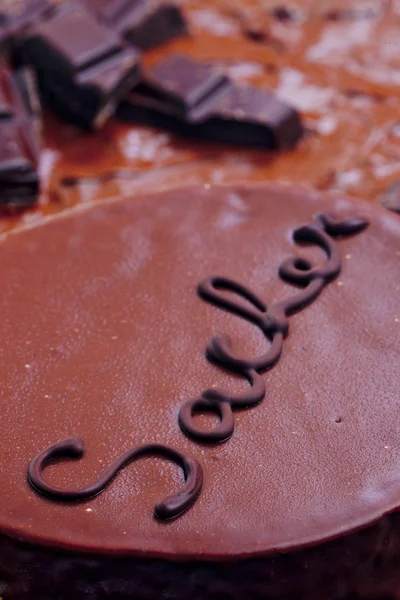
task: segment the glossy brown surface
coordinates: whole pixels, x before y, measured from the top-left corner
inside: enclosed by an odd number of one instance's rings
[[[170,557],[216,558],[263,554],[278,548],[295,548],[337,536],[368,524],[399,505],[400,445],[398,433],[399,405],[399,293],[400,217],[358,201],[326,199],[315,193],[275,186],[214,188],[209,186],[109,203],[53,220],[49,224],[9,236],[0,247],[0,276],[3,286],[0,302],[2,337],[0,366],[2,431],[0,530],[15,536],[74,549]],[[224,445],[203,446],[185,438],[178,425],[179,406],[205,389],[216,386],[238,393],[244,389],[243,381],[206,362],[205,348],[212,335],[227,333],[241,357],[256,356],[265,351],[266,341],[257,328],[200,300],[195,290],[200,280],[215,273],[243,282],[270,304],[293,294],[293,287],[280,281],[277,271],[283,260],[294,255],[320,261],[320,250],[295,245],[290,238],[293,230],[308,222],[316,211],[333,212],[340,218],[363,217],[371,221],[368,230],[338,242],[344,265],[339,280],[329,283],[315,303],[293,318],[280,362],[264,376],[268,391],[261,405],[235,414],[235,435]],[[181,488],[179,470],[157,458],[143,461],[126,468],[104,493],[82,505],[59,503],[44,499],[30,488],[26,480],[29,461],[52,443],[73,436],[83,438],[88,450],[82,462],[53,463],[46,471],[47,482],[70,490],[89,485],[117,456],[142,443],[168,444],[200,462],[204,471],[204,490],[192,508],[173,522],[161,523],[152,516],[154,503]],[[204,417],[203,426],[212,427],[212,420]]]
[[[146,54],[145,63],[150,65],[174,51],[182,52],[199,59],[217,61],[238,81],[249,82],[268,90],[275,90],[280,97],[300,109],[310,132],[296,150],[277,155],[190,142],[160,131],[111,123],[99,133],[86,135],[48,116],[45,126],[45,148],[42,153],[41,170],[44,183],[39,209],[24,216],[24,222],[40,219],[42,215],[65,209],[72,204],[145,190],[156,190],[161,186],[246,180],[250,181],[281,180],[306,183],[319,189],[338,190],[373,201],[379,198],[391,183],[399,178],[400,133],[399,126],[400,77],[398,28],[400,23],[400,6],[398,0],[355,0],[349,4],[346,0],[295,0],[291,1],[267,0],[263,3],[252,0],[185,0],[183,5],[191,27],[191,36],[175,40],[168,45]],[[87,178],[76,188],[62,185],[63,179],[73,177]],[[8,218],[0,223],[3,229],[15,225],[16,218]]]

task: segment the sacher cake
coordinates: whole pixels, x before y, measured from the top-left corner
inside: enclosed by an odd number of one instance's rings
[[[399,328],[398,269],[400,250],[400,219],[383,209],[345,198],[332,199],[297,188],[269,185],[234,187],[191,188],[94,205],[10,235],[0,246],[2,349],[2,478],[0,574],[3,599],[126,598],[218,599],[222,598],[321,599],[351,598],[396,599],[400,597],[399,485]]]
[[[0,229],[1,421],[0,600],[400,600],[399,326],[400,194],[399,173],[398,3],[373,0],[287,1],[163,0],[7,1],[0,5]]]

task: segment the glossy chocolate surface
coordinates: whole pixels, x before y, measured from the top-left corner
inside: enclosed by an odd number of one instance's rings
[[[272,305],[268,305],[250,289],[234,280],[218,276],[212,276],[203,280],[198,287],[198,294],[204,300],[243,319],[259,328],[269,342],[269,348],[263,355],[252,358],[243,358],[234,353],[232,339],[225,334],[213,336],[207,345],[206,354],[208,360],[226,370],[242,376],[252,385],[249,390],[236,396],[229,392],[214,387],[203,391],[200,397],[185,403],[180,409],[179,420],[182,431],[197,441],[212,442],[225,442],[234,432],[233,410],[248,408],[264,400],[266,393],[265,381],[261,375],[275,366],[282,354],[284,340],[289,334],[289,324],[288,317],[306,308],[317,299],[326,285],[339,276],[342,266],[339,250],[335,242],[335,237],[356,234],[368,227],[368,220],[355,218],[339,221],[326,214],[319,214],[310,223],[295,230],[292,234],[292,239],[297,243],[315,245],[326,252],[327,260],[323,266],[318,266],[306,259],[298,256],[285,259],[278,269],[279,275],[283,281],[301,288],[292,296]],[[195,423],[195,414],[204,410],[216,414],[220,422],[209,431]]]
[[[0,247],[2,358],[0,362],[2,427],[2,502],[0,506],[0,530],[14,537],[77,550],[175,558],[218,558],[266,555],[278,548],[293,549],[341,535],[369,524],[399,506],[400,444],[398,436],[399,330],[398,280],[400,247],[400,219],[392,213],[343,198],[327,199],[314,192],[265,185],[260,187],[196,188],[152,196],[139,196],[74,213],[43,226],[9,236]],[[371,224],[362,234],[339,240],[344,265],[341,274],[308,309],[292,317],[280,362],[264,376],[267,390],[265,401],[253,409],[235,412],[235,434],[224,445],[204,446],[190,440],[179,429],[178,415],[181,404],[207,388],[219,387],[240,394],[248,383],[208,363],[205,354],[206,343],[218,332],[231,336],[236,354],[244,357],[261,355],[268,344],[258,328],[201,300],[196,293],[198,282],[213,273],[245,283],[269,305],[293,295],[293,288],[278,278],[279,265],[293,255],[318,263],[325,260],[317,248],[296,246],[290,235],[318,212],[333,213],[338,220],[363,216]],[[200,463],[204,472],[204,488],[196,503],[177,520],[164,523],[153,518],[153,508],[157,501],[181,489],[182,478],[177,467],[155,457],[126,467],[103,493],[84,504],[56,503],[37,494],[26,481],[29,462],[51,444],[70,437],[81,437],[88,450],[82,461],[49,464],[45,481],[58,488],[75,490],[90,484],[117,458],[131,448],[146,443],[169,445]],[[198,423],[210,428],[212,421],[201,416]]]

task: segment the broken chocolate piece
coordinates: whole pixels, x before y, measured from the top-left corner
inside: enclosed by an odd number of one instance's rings
[[[26,68],[21,68],[14,71],[13,75],[21,95],[22,100],[24,104],[25,109],[31,117],[38,121],[41,117],[41,107],[37,87],[36,77],[30,68],[24,67]]]
[[[36,166],[39,162],[41,146],[42,126],[42,109],[38,91],[37,78],[31,69],[26,67],[17,69],[13,72],[15,83],[18,88],[25,112],[26,119],[28,120],[28,126],[26,129],[26,135],[29,135],[28,139],[32,153],[35,157]]]
[[[147,95],[147,105],[152,102],[154,108],[166,114],[170,114],[179,118],[187,119],[192,111],[200,107],[204,108],[210,103],[215,104],[221,96],[225,95],[232,86],[231,82],[218,67],[196,61],[182,55],[174,54],[152,69],[144,79],[138,90],[140,95]]]
[[[221,91],[225,93],[226,88],[230,86],[230,81],[218,67],[192,60],[182,55],[174,54],[153,69],[147,79],[147,84],[152,87],[155,92],[169,104],[176,106],[177,111],[187,116],[191,110],[206,102],[211,95],[214,99]]]
[[[134,19],[127,19],[122,20],[118,27],[128,41],[141,49],[146,50],[153,48],[166,42],[176,37],[182,36],[187,34],[187,26],[180,9],[173,4],[161,4],[151,9],[148,4],[142,2],[142,7],[140,13],[137,11]]]
[[[25,29],[35,24],[42,18],[51,13],[53,6],[48,0],[7,0],[1,4],[0,13],[0,52],[7,52],[10,60],[19,67],[21,63],[20,50],[20,36]]]
[[[167,105],[160,103],[151,96],[146,88],[139,86],[128,97],[122,100],[117,109],[116,114],[119,119],[128,123],[134,123],[162,129],[188,137],[194,136],[193,127],[181,118],[177,117],[174,111],[169,111]]]
[[[83,9],[76,6],[71,6],[51,19],[38,25],[29,36],[25,46],[29,51],[29,58],[42,69],[67,72],[71,75],[90,67],[118,53],[121,49],[119,38],[111,31],[104,27],[95,20]]]
[[[25,134],[23,123],[12,122],[0,123],[0,204],[14,204],[23,205],[32,204],[36,198],[38,191],[38,177],[34,167],[34,160],[30,151],[29,142]]]
[[[6,26],[4,21],[1,18],[1,14],[0,17],[0,53],[3,54],[8,50],[10,38],[9,37],[9,32]]]
[[[13,33],[17,32],[26,27],[30,26],[35,23],[44,15],[52,9],[51,3],[47,0],[10,0],[4,4],[0,10],[1,22]]]
[[[113,27],[132,44],[144,50],[150,49],[177,37],[187,34],[187,26],[181,10],[174,3],[159,2],[155,3],[150,0],[86,0],[87,5],[93,10],[104,23]]]
[[[293,147],[303,135],[303,127],[297,111],[280,101],[272,94],[267,93],[252,87],[237,88],[232,89],[219,105],[213,108],[211,112],[203,111],[194,112],[185,120],[165,111],[159,110],[161,105],[157,105],[151,97],[141,93],[141,89],[136,90],[126,99],[121,102],[116,115],[123,121],[139,123],[160,128],[189,137],[224,143],[230,143],[235,145],[278,150]]]
[[[27,71],[13,74],[7,69],[3,69],[0,74],[0,204],[24,206],[33,204],[36,199],[39,189],[39,181],[37,171],[40,144],[39,133],[39,109],[34,98],[33,90],[28,89],[33,84]]]
[[[396,181],[391,185],[385,193],[381,201],[381,205],[385,208],[392,211],[400,214],[400,182]]]
[[[190,121],[196,124],[199,133],[207,139],[257,147],[266,147],[272,149],[282,149],[294,146],[303,134],[303,129],[299,115],[296,110],[278,99],[274,94],[249,86],[242,87],[234,86],[211,110],[203,111],[201,107],[191,112]]]
[[[184,135],[221,142],[275,149],[280,149],[293,146],[302,135],[303,129],[298,112],[279,100],[276,96],[253,87],[242,87],[234,85],[221,71],[205,63],[200,63],[181,56],[172,56],[160,65],[156,66],[121,104],[118,110],[119,117],[124,120],[139,122],[164,128]]]
[[[0,126],[5,121],[11,122],[16,122],[23,125],[25,143],[28,145],[36,166],[38,162],[40,149],[41,109],[36,87],[36,82],[33,73],[26,69],[22,69],[12,72],[5,67],[0,73]]]
[[[78,124],[90,127],[100,127],[114,111],[117,103],[137,81],[139,72],[139,54],[132,48],[128,48],[122,44],[118,36],[109,29],[96,21],[92,15],[83,8],[71,3],[51,18],[37,26],[27,35],[24,45],[24,55],[26,60],[36,68],[42,94],[46,101],[57,102],[56,110],[68,115],[69,119]]]
[[[141,2],[141,0],[86,0],[86,4],[93,12],[97,14],[100,19],[109,25],[114,25],[128,12],[135,9]]]

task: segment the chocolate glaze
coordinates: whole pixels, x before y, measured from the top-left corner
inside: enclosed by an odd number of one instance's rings
[[[115,202],[77,211],[40,227],[9,235],[0,245],[2,356],[0,363],[2,428],[0,529],[1,537],[0,581],[6,581],[10,598],[19,600],[75,597],[81,600],[89,590],[95,600],[103,598],[156,597],[168,592],[173,600],[206,597],[224,593],[237,598],[263,597],[329,600],[357,594],[361,597],[389,595],[398,600],[398,517],[400,489],[400,450],[398,434],[399,345],[398,258],[400,251],[400,220],[396,214],[342,197],[329,199],[305,190],[267,185],[250,187],[196,188]],[[259,329],[227,312],[213,310],[195,294],[198,282],[217,270],[224,278],[242,281],[258,296],[274,305],[290,295],[291,286],[275,276],[279,266],[291,254],[316,265],[320,250],[312,246],[298,248],[290,233],[317,212],[334,213],[340,221],[358,214],[371,223],[362,235],[340,239],[343,267],[339,278],[326,287],[317,302],[291,319],[291,328],[280,359],[268,381],[268,400],[252,411],[235,412],[235,435],[225,444],[214,446],[197,445],[181,433],[177,420],[182,401],[203,390],[223,388],[236,398],[245,392],[242,378],[209,364],[203,352],[211,332],[223,332],[235,341],[235,352],[242,356],[259,356],[266,341]],[[153,458],[133,462],[106,490],[85,504],[50,501],[30,488],[25,476],[29,463],[44,447],[72,436],[84,439],[88,449],[80,467],[67,460],[46,466],[46,482],[62,491],[86,488],[115,458],[134,447],[155,443],[174,447],[201,463],[205,474],[203,491],[190,510],[171,522],[153,519],[151,506],[182,485],[171,462]],[[211,429],[204,416],[197,416],[196,425]]]
[[[239,408],[248,407],[263,401],[266,391],[265,384],[259,374],[270,368],[279,360],[283,346],[283,339],[287,336],[289,327],[287,316],[307,306],[316,299],[326,284],[340,273],[341,263],[338,250],[327,232],[333,236],[354,234],[366,228],[369,223],[364,219],[348,219],[344,221],[337,221],[330,215],[321,214],[309,225],[296,229],[293,236],[295,242],[314,243],[327,251],[328,259],[323,268],[313,267],[312,263],[304,258],[286,259],[279,268],[279,273],[283,280],[305,287],[301,292],[268,308],[253,292],[238,282],[219,276],[210,277],[199,284],[197,293],[208,302],[240,316],[258,326],[271,343],[269,350],[261,357],[253,359],[242,359],[233,353],[231,339],[225,335],[213,337],[207,346],[207,356],[209,360],[245,377],[252,384],[249,393],[235,397],[219,389],[205,390],[200,397],[184,404],[180,411],[179,420],[182,430],[198,441],[221,442],[226,440],[233,434],[234,426],[232,407]],[[220,423],[209,432],[195,425],[194,414],[202,410],[215,412],[220,419]],[[226,296],[221,290],[232,292],[250,302],[254,306],[248,308]]]

